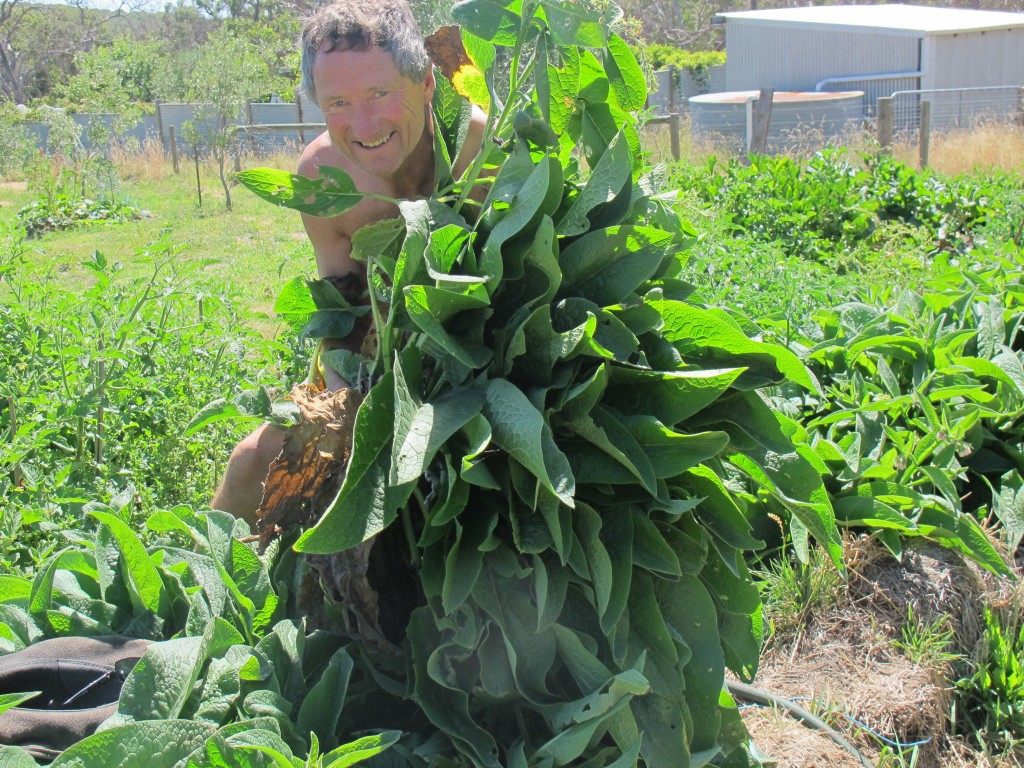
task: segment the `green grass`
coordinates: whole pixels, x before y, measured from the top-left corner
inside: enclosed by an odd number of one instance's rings
[[[181,259],[204,262],[203,275],[248,298],[254,311],[270,313],[279,288],[290,277],[315,274],[315,260],[297,213],[265,204],[239,186],[232,189],[233,211],[225,211],[223,188],[210,168],[202,176],[203,206],[198,205],[193,167],[182,165],[180,174],[166,173],[163,178],[130,180],[122,184],[123,196],[150,214],[133,222],[104,224],[45,234],[31,241],[28,262],[37,267],[52,263],[69,286],[92,281],[89,270],[81,266],[98,249],[110,260],[124,262],[127,276],[142,274],[146,269],[137,263],[137,249],[160,238],[165,231],[172,242],[185,245]],[[19,210],[37,198],[21,184],[0,184],[0,223],[15,221]]]

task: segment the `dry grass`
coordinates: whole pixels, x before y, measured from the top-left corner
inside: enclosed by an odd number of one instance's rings
[[[1024,124],[1017,122],[993,122],[980,125],[968,130],[932,133],[929,153],[929,167],[943,175],[958,175],[979,172],[1003,171],[1024,174]],[[679,128],[680,161],[699,166],[711,155],[725,158],[736,154],[735,148],[725,141],[717,143],[706,139],[697,139],[692,135],[689,116],[680,115]],[[644,148],[650,153],[652,162],[672,162],[670,133],[667,125],[647,126],[643,133]],[[819,131],[810,130],[804,135],[787,136],[787,154],[799,158],[809,157],[826,143]],[[871,132],[853,129],[831,142],[856,151],[870,152],[877,150],[877,141]],[[893,145],[893,154],[897,159],[911,167],[918,166],[919,148],[915,137]]]
[[[846,539],[845,559],[850,577],[838,603],[817,608],[806,627],[796,635],[776,636],[763,655],[756,686],[788,698],[811,698],[810,707],[886,768],[906,765],[880,752],[879,743],[841,716],[851,716],[876,732],[906,743],[921,742],[919,766],[931,768],[964,768],[971,766],[1016,767],[1016,755],[990,759],[976,753],[950,733],[951,659],[912,661],[896,643],[910,611],[926,621],[948,615],[955,632],[952,650],[969,653],[980,633],[979,614],[983,604],[998,605],[1019,598],[1019,592],[985,575],[952,551],[925,544],[907,550],[899,562],[872,538],[852,537]],[[770,710],[744,711],[744,719],[762,751],[777,759],[779,768],[826,765],[846,768],[848,757],[820,738],[811,738],[802,726],[793,727],[783,716]]]
[[[1002,171],[1024,173],[1024,124],[1004,122],[984,124],[970,130],[933,133],[930,140],[929,157],[929,167],[942,174],[955,175],[983,172]],[[912,144],[901,143],[894,148],[894,156],[912,167],[918,163],[918,147],[916,141]]]

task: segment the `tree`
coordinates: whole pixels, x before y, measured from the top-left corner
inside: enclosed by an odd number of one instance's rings
[[[84,0],[73,0],[68,5],[55,6],[30,3],[26,0],[0,0],[0,95],[21,105],[31,99],[46,96],[54,83],[62,81],[71,75],[76,55],[111,40],[117,23],[142,5],[145,0],[122,0],[111,10],[88,8]]]
[[[186,52],[167,63],[157,75],[156,95],[162,99],[190,101],[197,104],[196,127],[215,160],[225,195],[227,209],[231,211],[231,199],[228,164],[235,143],[232,129],[250,102],[264,95],[283,90],[290,81],[278,73],[276,64],[266,56],[262,48],[222,27],[211,35],[206,45]]]

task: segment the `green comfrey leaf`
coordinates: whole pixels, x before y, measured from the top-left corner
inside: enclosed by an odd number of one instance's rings
[[[557,221],[556,230],[559,235],[571,237],[586,233],[591,228],[587,217],[593,209],[600,205],[607,203],[617,196],[626,184],[631,182],[631,170],[630,147],[620,132],[613,139],[591,172],[584,187],[574,199],[571,205]],[[563,268],[565,268],[565,257],[563,256]]]
[[[673,427],[709,405],[723,395],[740,375],[743,369],[704,370],[667,372],[634,370],[623,368],[612,368],[605,398],[627,416],[652,416],[664,425]]]
[[[520,324],[516,327],[505,354],[504,373],[514,380],[545,384],[550,383],[555,366],[559,361],[572,358],[586,338],[586,324],[561,333],[553,330],[550,305],[545,304],[538,307]]]
[[[337,740],[335,735],[344,704],[350,677],[354,668],[354,663],[348,652],[343,648],[338,648],[321,677],[310,689],[299,709],[296,725],[299,734],[314,733],[327,744],[334,744]]]
[[[294,331],[299,331],[307,321],[309,317],[317,308],[310,291],[308,283],[302,276],[296,276],[287,282],[278,295],[273,308],[274,312],[288,323]]]
[[[324,768],[347,768],[375,756],[397,743],[402,734],[398,731],[390,730],[376,735],[363,737],[352,742],[343,745],[322,756]]]
[[[351,305],[328,280],[308,281],[310,296],[316,308],[310,315],[301,331],[300,338],[343,338],[349,335],[354,327],[356,319],[370,312],[370,305]]]
[[[427,254],[428,262],[428,274],[436,280],[453,282],[480,281],[481,279],[473,276],[453,275],[452,271],[459,262],[467,243],[471,242],[472,233],[464,228],[454,224],[448,224],[430,233],[429,237]],[[456,287],[451,285],[441,287]]]
[[[352,235],[352,259],[366,264],[372,259],[393,264],[400,252],[405,232],[405,220],[400,217],[375,222],[362,226]]]
[[[493,431],[493,443],[505,451],[533,473],[550,492],[568,506],[574,506],[575,482],[566,459],[555,443],[550,429],[543,416],[517,387],[502,378],[487,382],[483,412]]]
[[[756,550],[763,547],[764,543],[753,537],[750,524],[744,516],[719,476],[707,466],[701,465],[686,472],[685,482],[695,496],[703,496],[703,501],[695,510],[696,517],[713,534],[717,536],[729,546],[744,550]]]
[[[38,765],[33,757],[29,753],[18,747],[10,746],[0,746],[0,768],[38,768]]]
[[[427,718],[478,765],[487,768],[501,768],[497,743],[491,735],[477,724],[471,715],[469,707],[469,694],[448,682],[440,670],[440,637],[432,617],[426,608],[415,609],[410,619],[407,632],[412,652],[412,664],[415,671],[413,689],[413,695]]]
[[[560,46],[584,46],[594,48],[603,48],[608,45],[608,36],[605,24],[598,11],[582,3],[569,4],[552,0],[541,0],[540,5],[556,43]]]
[[[570,297],[555,303],[552,318],[554,329],[564,332],[586,324],[582,343],[579,349],[580,354],[629,363],[639,348],[639,341],[614,314],[601,308],[590,300],[577,297]]]
[[[559,68],[549,62],[546,69],[546,89],[538,88],[538,97],[543,98],[542,90],[548,90],[547,105],[551,127],[556,134],[562,135],[567,131],[571,117],[574,113],[574,108],[581,81],[581,60],[578,50],[574,47],[561,49],[563,67]],[[545,111],[545,103],[540,103],[541,111]]]
[[[534,165],[530,162],[532,169],[509,201],[496,196],[494,201],[499,207],[494,208],[487,217],[492,222],[492,229],[482,250],[479,269],[488,278],[489,292],[494,293],[504,274],[505,266],[502,256],[502,247],[507,241],[523,232],[532,230],[542,217],[549,216],[555,212],[561,199],[563,186],[561,165],[555,157],[547,155]],[[521,152],[529,157],[528,150],[517,148],[516,152]],[[514,180],[510,180],[507,191],[511,192]],[[498,183],[503,181],[500,175]]]
[[[276,205],[286,207],[312,216],[329,217],[338,215],[352,208],[368,196],[358,191],[351,177],[339,168],[323,165],[318,168],[321,175],[317,180],[271,168],[257,168],[235,174],[237,180],[261,198]],[[375,194],[368,197],[380,197]]]
[[[667,479],[681,474],[687,470],[716,456],[724,451],[729,442],[728,435],[723,432],[713,431],[694,433],[684,433],[671,430],[652,416],[633,416],[629,417],[618,417],[648,459],[656,478]]]
[[[482,567],[484,554],[483,545],[491,536],[498,521],[498,515],[493,510],[489,513],[481,511],[467,519],[464,525],[456,521],[454,525],[455,529],[455,539],[446,557],[444,584],[442,591],[442,606],[445,613],[449,614],[464,603],[474,589]]]
[[[214,725],[188,720],[167,719],[134,722],[100,731],[73,745],[62,753],[51,765],[55,768],[94,768],[98,766],[117,766],[121,768],[179,768],[195,750],[200,748],[217,729]]]
[[[148,611],[159,616],[163,616],[167,606],[162,580],[157,569],[135,531],[117,516],[102,512],[91,512],[92,516],[109,529],[113,535],[122,556],[132,601],[138,609]]]
[[[520,16],[508,7],[513,4],[513,0],[464,0],[452,6],[452,17],[460,25],[479,38],[503,46],[516,46],[521,27]]]
[[[463,146],[470,127],[473,112],[472,105],[439,71],[435,70],[435,89],[432,102],[434,123],[437,127],[435,134],[435,185],[445,185],[451,181],[452,168]]]
[[[612,33],[609,37],[605,60],[605,69],[608,75],[611,90],[620,108],[629,111],[635,111],[643,108],[647,98],[647,88],[646,79],[632,50],[626,42],[616,34]]]
[[[475,313],[479,318],[489,305],[489,298],[425,285],[413,285],[406,288],[404,295],[404,304],[409,317],[420,330],[450,353],[461,363],[472,369],[482,368],[490,362],[493,352],[481,343],[461,338],[446,329],[445,323],[461,313]],[[483,324],[478,322],[473,324],[478,327]]]
[[[461,387],[449,390],[433,402],[422,403],[415,393],[409,390],[401,365],[396,365],[395,372],[396,401],[395,424],[390,483],[397,488],[413,483],[419,480],[442,446],[480,412],[484,398],[483,391],[478,387]]]
[[[657,495],[656,476],[648,456],[629,430],[623,426],[619,415],[599,405],[593,408],[587,415],[581,416],[567,424],[572,431],[593,444],[627,469],[649,494]]]
[[[804,387],[811,392],[820,393],[820,389],[802,362],[794,353],[783,347],[750,339],[734,326],[727,323],[710,312],[687,303],[672,301],[651,301],[650,304],[661,312],[664,322],[662,332],[665,338],[680,348],[684,355],[695,353],[706,359],[746,366],[750,370],[771,377],[771,368],[775,368],[785,378]]]

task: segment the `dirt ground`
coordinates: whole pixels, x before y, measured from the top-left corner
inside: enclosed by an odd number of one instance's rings
[[[1024,755],[992,761],[976,753],[950,734],[950,690],[955,674],[949,664],[926,667],[910,661],[892,641],[899,640],[910,608],[917,617],[930,622],[945,614],[952,619],[957,647],[971,650],[981,637],[984,600],[1005,599],[998,584],[952,551],[929,545],[906,552],[899,562],[871,539],[851,539],[847,544],[848,579],[837,603],[817,612],[796,636],[774,639],[763,656],[755,687],[804,707],[841,734],[864,758],[859,758],[821,732],[803,725],[783,709],[742,704],[742,715],[764,765],[779,768],[861,768],[865,765],[910,766],[910,750],[905,750],[903,761],[894,758],[892,746],[883,755],[883,743],[868,731],[905,745],[918,744],[917,768],[1019,768],[1024,765]]]

